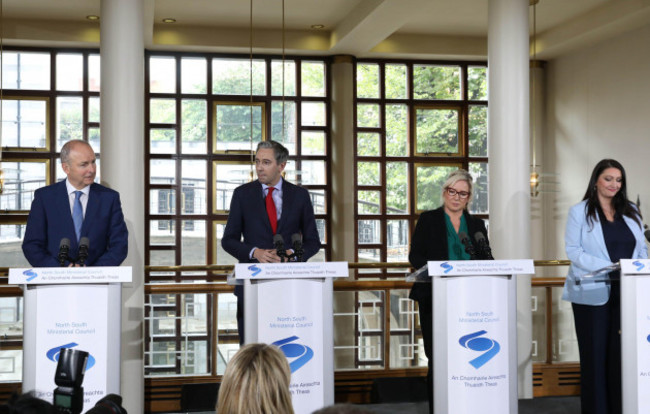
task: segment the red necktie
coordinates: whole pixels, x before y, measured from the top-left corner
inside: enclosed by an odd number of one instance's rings
[[[265,199],[266,208],[269,219],[272,229],[274,235],[276,234],[277,228],[277,213],[274,201],[272,197],[273,190],[276,188],[273,187],[268,187],[268,192]]]

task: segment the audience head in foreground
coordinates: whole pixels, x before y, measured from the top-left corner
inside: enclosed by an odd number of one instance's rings
[[[291,374],[288,362],[283,353],[275,346],[264,344],[247,344],[240,349],[228,363],[221,385],[217,405],[217,414],[294,414],[289,387]]]

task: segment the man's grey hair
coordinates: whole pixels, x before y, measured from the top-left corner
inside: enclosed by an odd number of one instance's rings
[[[287,149],[283,145],[278,142],[271,140],[263,141],[258,143],[256,152],[262,149],[273,149],[275,158],[278,165],[285,163],[288,159],[289,153]]]
[[[70,153],[73,147],[80,144],[86,145],[86,146],[90,147],[90,146],[86,141],[77,139],[75,140],[71,140],[65,143],[62,148],[60,154],[61,163],[69,163],[70,159]]]

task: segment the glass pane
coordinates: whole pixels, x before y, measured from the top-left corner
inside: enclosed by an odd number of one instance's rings
[[[212,59],[213,82],[212,89],[214,94],[237,95],[251,95],[251,61],[248,59]],[[265,61],[261,60],[252,60],[252,73],[253,95],[265,95],[266,91],[266,69]]]
[[[151,189],[150,192],[150,214],[175,214],[176,210],[175,203],[175,189]]]
[[[361,343],[358,338],[359,320],[361,314],[358,309],[356,292],[334,292],[334,323],[337,328],[344,332],[355,333],[348,335],[335,335],[334,342],[334,352],[335,370],[339,371],[344,370],[350,370],[373,369],[378,366],[360,364],[358,355],[360,351]]]
[[[357,85],[357,98],[380,98],[379,65],[375,64],[357,64],[357,73],[356,77]]]
[[[229,265],[238,263],[237,259],[229,254],[222,248],[221,243],[226,224],[225,223],[214,223],[215,244],[214,245],[216,248],[216,259],[214,259],[214,264],[225,265]]]
[[[234,355],[239,349],[239,342],[237,334],[237,328],[236,315],[237,301],[235,296],[231,293],[218,293],[217,298],[218,305],[216,326],[217,332],[217,350],[216,354],[217,362],[217,375],[223,375],[227,364]]]
[[[292,101],[285,101],[283,110],[283,101],[272,101],[272,108],[271,131],[272,139],[283,144],[288,150],[290,154],[296,154],[296,120],[297,116],[296,111],[296,103]]]
[[[552,287],[553,325],[553,330],[551,334],[553,338],[553,362],[574,362],[579,361],[578,345],[576,335],[572,307],[571,303],[561,299],[563,287]]]
[[[149,64],[149,70],[150,92],[153,93],[172,93],[176,92],[176,60],[172,57],[150,57]]]
[[[297,184],[302,185],[326,185],[325,170],[325,161],[320,161],[316,160],[314,161],[302,161],[301,166],[301,173],[297,181]]]
[[[88,118],[88,122],[93,122],[100,123],[100,97],[89,97],[88,100],[89,109]]]
[[[386,156],[408,156],[408,107],[405,105],[386,105],[385,109],[386,125]]]
[[[256,143],[262,140],[262,120],[263,110],[262,106],[256,105],[252,106],[252,111],[253,115],[251,120],[251,108],[250,104],[238,105],[217,104],[216,109],[216,143],[215,150],[219,151],[240,150],[253,150],[252,143]],[[251,138],[251,126],[253,134]]]
[[[421,154],[442,153],[456,154],[460,152],[458,135],[459,131],[459,114],[457,110],[449,109],[430,109],[420,108],[416,110],[416,152]]]
[[[82,109],[83,107],[82,98],[68,97],[57,97],[57,104],[56,130],[57,144],[57,149],[59,152],[63,144],[72,139],[83,139],[83,114]]]
[[[325,96],[325,66],[323,62],[311,62],[301,61],[301,88],[302,96],[323,97]]]
[[[474,67],[470,66],[468,69],[468,99],[473,100],[488,100],[487,71],[487,67]]]
[[[220,211],[225,211],[229,210],[233,190],[238,186],[251,181],[254,175],[253,169],[250,164],[215,164],[215,199],[214,209]]]
[[[358,261],[361,263],[374,263],[381,262],[381,249],[358,249]],[[376,269],[368,268],[366,269],[359,269],[359,273],[364,275],[381,273],[381,269]]]
[[[320,240],[321,244],[327,244],[326,233],[326,219],[316,219],[316,225]],[[309,260],[311,261],[325,261],[325,253],[324,249],[320,249],[318,253]]]
[[[203,94],[207,93],[207,61],[203,58],[181,58],[181,93],[198,93]]]
[[[409,244],[409,220],[387,220],[386,226],[387,260],[389,262],[408,262]]]
[[[325,103],[319,102],[302,102],[301,125],[306,126],[326,126],[326,120]]]
[[[457,166],[451,166],[421,165],[416,167],[416,210],[421,211],[431,210],[440,206],[442,203],[441,199],[442,195],[442,187],[447,177],[450,173],[458,168]]]
[[[40,148],[45,148],[47,143],[46,139],[48,132],[47,128],[48,118],[47,102],[43,100],[16,100],[4,99],[2,102],[2,146],[7,147]]]
[[[284,86],[282,82],[283,67],[282,62],[283,61],[273,60],[271,64],[272,80],[272,90],[271,94],[275,96],[295,96],[296,94],[295,90],[296,68],[295,62],[286,60],[284,62]]]
[[[327,214],[326,206],[327,208],[327,202],[325,192],[325,190],[307,189],[311,199],[315,214]]]
[[[473,192],[472,199],[469,205],[469,211],[474,214],[486,214],[489,212],[488,193],[488,163],[469,163],[469,171],[474,180],[473,185]]]
[[[359,244],[381,244],[381,237],[380,220],[358,220],[358,236]]]
[[[387,214],[408,214],[409,185],[409,181],[407,177],[408,171],[408,164],[404,162],[388,162],[386,165],[386,202]]]
[[[167,159],[150,159],[150,184],[175,184],[176,168],[176,161]]]
[[[325,132],[321,131],[301,131],[301,149],[302,155],[326,155],[326,136]]]
[[[22,241],[24,236],[26,224],[0,224],[0,261],[3,267],[30,267],[22,251]],[[4,312],[0,309],[0,315]]]
[[[360,127],[378,128],[380,125],[380,118],[379,116],[380,106],[376,104],[357,104],[357,126]]]
[[[2,51],[2,89],[9,89],[36,90],[50,90],[50,53],[14,52]]]
[[[167,246],[176,244],[175,239],[176,230],[175,229],[175,220],[150,220],[149,244],[153,246]]]
[[[0,210],[7,211],[26,211],[30,209],[33,198],[33,192],[37,189],[46,185],[47,165],[45,162],[15,162],[3,161],[2,166],[4,173],[4,191],[0,196]]]
[[[413,72],[414,70],[414,99],[450,99],[457,100],[461,99],[460,88],[460,67],[454,66],[414,65]]]
[[[546,303],[545,288],[537,287],[533,287],[531,290],[532,297],[531,298],[532,328],[532,342],[531,359],[535,362],[546,362],[546,306],[552,305]]]
[[[381,195],[381,191],[358,191],[357,202],[358,214],[379,214],[381,211],[380,199]]]
[[[174,124],[176,121],[176,101],[173,99],[150,99],[150,123],[165,123]]]
[[[56,89],[64,91],[79,91],[83,90],[83,56],[80,54],[56,54]]]
[[[181,214],[207,214],[207,209],[206,187],[207,165],[206,160],[182,160],[181,173],[182,171],[182,189]]]
[[[100,55],[94,54],[88,56],[88,91],[99,92],[100,90],[101,70],[100,59]]]
[[[100,128],[90,127],[92,128],[88,128],[88,142],[95,153],[99,153],[100,149]],[[97,171],[96,178],[96,182],[98,182],[97,177],[99,177],[99,160],[97,160]]]
[[[206,264],[206,241],[207,237],[206,230],[206,222],[203,220],[183,220],[182,223],[181,235],[182,239],[181,261],[181,265],[201,265]]]
[[[487,136],[487,106],[470,106],[468,117],[469,129],[468,133],[469,139],[469,156],[478,156],[487,157],[487,147],[488,143]]]
[[[23,351],[21,350],[0,350],[0,382],[20,382],[22,379]]]
[[[150,154],[174,154],[176,151],[176,134],[174,129],[150,129]]]
[[[175,250],[150,250],[150,265],[155,266],[175,266]],[[172,274],[174,272],[159,272],[161,273],[156,273],[157,275]]]
[[[205,154],[207,150],[207,102],[203,100],[181,100],[181,125],[182,147],[181,149],[184,154]]]
[[[391,330],[390,335],[390,366],[397,368],[414,368],[427,365],[427,360],[420,361],[419,354],[420,348],[418,338],[416,334],[416,323],[418,315],[414,301],[408,298],[409,293],[409,289],[394,289],[390,291],[390,326]]]
[[[357,156],[380,156],[380,135],[376,133],[357,133]]]
[[[380,172],[380,164],[377,162],[357,162],[357,185],[381,185]]]
[[[407,94],[408,86],[406,65],[398,64],[387,64],[385,67],[385,79],[386,99],[406,99],[408,95]]]

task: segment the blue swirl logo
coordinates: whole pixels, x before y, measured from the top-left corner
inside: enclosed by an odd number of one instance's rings
[[[73,348],[79,345],[74,342],[70,343],[53,348],[47,351],[46,355],[48,359],[54,362],[58,362],[60,354],[62,348]],[[95,358],[89,354],[88,359],[86,365],[85,372],[95,365]]]
[[[258,275],[258,274],[263,270],[254,264],[248,267],[248,268],[252,273],[251,272],[251,277],[254,277]]]
[[[481,336],[487,333],[487,331],[482,330],[461,337],[459,340],[460,345],[468,349],[478,352],[483,352],[483,354],[468,362],[477,369],[481,367],[498,354],[500,350],[500,346],[497,341]]]
[[[647,340],[649,343],[650,341],[650,335],[648,335]]]
[[[297,336],[291,336],[272,343],[272,345],[279,347],[290,362],[291,373],[293,373],[299,369],[312,359],[314,352],[310,347],[296,343],[291,343],[300,338]]]
[[[441,268],[445,269],[444,272],[446,274],[453,270],[453,266],[446,262],[442,263],[440,265]]]
[[[30,269],[23,271],[23,275],[27,276],[27,277],[26,281],[30,281],[37,277],[38,275],[33,269]]]
[[[636,271],[641,271],[645,266],[644,264],[637,260],[631,263],[636,266],[637,266]]]

